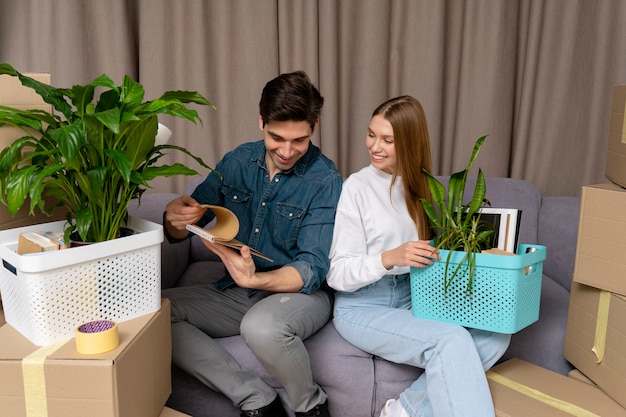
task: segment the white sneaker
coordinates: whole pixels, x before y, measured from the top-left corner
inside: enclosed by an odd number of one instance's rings
[[[395,399],[388,399],[382,409],[379,417],[411,417],[403,407],[400,401]]]

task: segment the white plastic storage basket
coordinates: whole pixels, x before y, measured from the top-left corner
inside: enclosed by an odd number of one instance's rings
[[[2,261],[0,276],[0,290],[6,321],[34,344],[40,346],[50,344],[73,337],[75,327],[85,322],[97,319],[107,319],[121,322],[159,310],[161,303],[161,259],[160,244],[163,240],[163,231],[161,225],[131,216],[127,226],[135,231],[133,235],[99,243],[62,250],[23,255],[18,255],[16,251],[19,233],[46,231],[61,233],[66,221],[54,222],[0,231],[0,257]]]

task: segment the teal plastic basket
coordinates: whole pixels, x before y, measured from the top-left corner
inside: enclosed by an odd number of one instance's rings
[[[543,262],[546,257],[546,246],[520,244],[517,256],[485,254],[477,254],[473,285],[468,293],[468,272],[457,275],[446,291],[444,287],[445,264],[449,251],[445,250],[440,251],[441,260],[425,268],[411,268],[410,274],[411,280],[412,313],[414,317],[430,319],[457,324],[467,327],[509,334],[515,333],[538,320],[540,303]],[[464,252],[454,252],[449,267],[452,271],[462,260]]]

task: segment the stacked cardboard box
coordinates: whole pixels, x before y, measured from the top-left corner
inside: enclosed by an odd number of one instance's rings
[[[511,359],[489,370],[487,374],[497,417],[527,417],[531,416],[552,417],[590,416],[615,417],[626,417],[626,410],[595,386],[562,375],[518,359]]]
[[[616,184],[626,187],[626,114],[625,110],[626,106],[626,85],[616,85],[613,90],[613,95],[610,119],[608,149],[605,170],[606,177]]]
[[[58,417],[122,417],[126,416],[141,417],[173,416],[180,415],[172,410],[163,408],[171,392],[171,351],[169,301],[164,299],[160,311],[119,323],[119,345],[109,352],[89,355],[77,353],[75,339],[42,347],[35,346],[8,324],[1,325],[0,331],[0,414],[15,417],[35,416]]]
[[[16,108],[22,110],[37,109],[39,110],[52,111],[52,106],[44,102],[42,98],[29,88],[22,86],[18,78],[6,75],[0,75],[0,105]],[[38,212],[36,216],[30,216],[28,211],[29,207],[28,199],[23,207],[17,212],[15,216],[10,216],[6,205],[0,205],[0,230],[8,229],[46,222],[57,220],[63,220],[65,217],[65,211],[61,209],[56,210],[52,218]],[[4,149],[7,145],[11,143],[16,139],[26,135],[22,130],[9,126],[0,126],[0,149]],[[27,74],[31,77],[41,82],[50,84],[50,74]],[[54,201],[50,200],[47,204],[52,205]]]
[[[626,407],[626,323],[626,259],[624,255],[626,248],[626,190],[615,183],[583,187],[576,259],[571,294],[564,355],[577,369],[622,406]]]
[[[576,368],[566,377],[517,359],[511,359],[487,372],[497,417],[556,416],[626,416],[626,313],[626,192],[626,163],[626,84],[614,88],[606,176],[614,183],[586,186],[582,189],[581,208],[574,276],[572,284],[564,355]]]
[[[165,406],[159,417],[191,417],[188,415],[183,413]]]

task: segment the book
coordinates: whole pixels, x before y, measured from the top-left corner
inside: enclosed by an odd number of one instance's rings
[[[505,251],[513,253],[517,253],[517,248],[518,244],[522,210],[517,209],[484,207],[480,211],[480,217],[481,223],[489,224],[493,230],[492,239],[492,247]]]
[[[34,232],[25,232],[18,235],[18,246],[17,253],[21,255],[33,253],[44,252],[60,249],[58,242],[52,240],[40,233]]]
[[[210,209],[215,215],[215,221],[210,224],[211,226],[206,229],[200,227],[196,225],[190,224],[186,226],[187,230],[211,242],[223,245],[239,251],[245,244],[235,239],[239,229],[239,222],[235,214],[230,210],[224,207],[212,205],[204,204],[200,206]],[[262,258],[270,262],[274,262],[273,259],[254,249],[250,248],[252,255]]]

